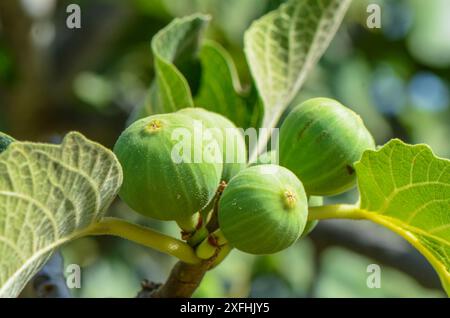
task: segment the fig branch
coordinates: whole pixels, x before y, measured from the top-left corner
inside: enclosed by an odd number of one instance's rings
[[[193,249],[189,245],[182,241],[158,232],[152,229],[131,223],[121,219],[108,217],[97,223],[86,232],[86,235],[106,235],[117,236],[137,243],[176,257],[187,264],[199,264],[202,260],[197,257]]]
[[[193,265],[185,263],[181,261],[177,262],[171,271],[169,276],[164,284],[153,290],[146,290],[145,286],[143,286],[143,290],[138,295],[139,298],[186,298],[191,297],[200,284],[207,271],[220,264],[230,252],[232,249],[229,244],[225,244],[218,247],[213,247],[213,255],[207,259],[198,264]]]
[[[365,219],[364,214],[362,210],[357,205],[345,204],[337,204],[335,205],[328,205],[313,207],[309,207],[308,220],[310,221],[314,220],[333,219]]]
[[[211,262],[211,260],[205,260],[196,265],[192,265],[182,262],[178,262],[174,267],[165,283],[155,290],[149,293],[140,292],[140,297],[164,298],[167,297],[179,297],[184,298],[191,297],[200,284],[206,272],[212,267],[216,266],[231,250],[228,244],[219,252],[216,259]],[[354,219],[362,219],[361,211],[357,205],[338,204],[334,205],[315,207],[309,208],[309,213],[308,220],[317,220],[337,218]]]
[[[200,284],[205,274],[212,264],[208,261],[204,261],[196,265],[189,264],[179,261],[174,266],[166,282],[157,289],[144,298],[190,298]]]
[[[152,229],[137,225],[118,218],[107,217],[86,231],[85,235],[108,235],[120,237],[142,245],[176,257],[180,260],[173,268],[168,278],[164,284],[149,292],[141,291],[138,297],[145,298],[151,297],[158,298],[191,297],[201,282],[207,270],[217,265],[224,259],[231,249],[227,246],[220,250],[216,257],[212,257],[207,260],[203,260],[197,256],[193,248],[186,243],[182,241],[158,232]]]

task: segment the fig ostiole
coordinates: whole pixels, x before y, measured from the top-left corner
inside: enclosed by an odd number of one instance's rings
[[[209,140],[209,144],[211,148],[219,148],[222,154],[223,169],[222,180],[227,182],[236,174],[247,166],[247,152],[245,140],[242,132],[228,119],[221,115],[204,109],[199,107],[193,108],[183,108],[177,112],[188,116],[195,120],[199,121],[204,127],[204,137]]]
[[[356,182],[356,176],[353,164],[360,159],[364,151],[376,147],[372,136],[359,116],[351,110],[334,100],[327,98],[315,98],[306,101],[293,109],[285,119],[280,129],[280,139],[279,154],[280,164],[294,172],[297,176],[302,181],[308,195],[315,195],[324,196],[340,194],[355,186]]]
[[[243,170],[230,180],[221,197],[219,203],[218,218],[220,228],[228,242],[234,247],[242,251],[253,254],[271,254],[282,250],[290,246],[299,238],[305,227],[308,211],[308,201],[302,183],[292,172],[285,168],[277,165],[256,165]]]
[[[193,230],[189,224],[193,224],[193,215],[207,205],[214,196],[222,175],[222,164],[212,159],[215,155],[195,136],[193,119],[188,116],[178,113],[154,115],[135,122],[126,129],[117,140],[114,151],[122,166],[124,175],[124,180],[119,195],[130,207],[140,214],[160,220],[173,220],[183,227],[190,227],[182,230]],[[202,154],[203,161],[194,160],[198,153]]]

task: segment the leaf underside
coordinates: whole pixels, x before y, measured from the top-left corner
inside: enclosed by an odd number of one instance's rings
[[[122,173],[121,168],[113,153],[98,144],[90,141],[78,133],[69,133],[64,139],[61,145],[55,145],[26,142],[14,142],[0,156],[0,256],[0,297],[16,297],[26,284],[43,265],[58,246],[80,235],[93,224],[100,220],[116,195],[122,182]]]
[[[253,23],[245,35],[245,51],[252,74],[265,107],[264,122],[264,127],[271,121],[277,121],[280,116],[298,92],[309,72],[313,68],[328,46],[337,30],[351,1],[352,0],[291,0]]]
[[[358,177],[358,184],[361,195],[360,206],[366,218],[385,226],[401,235],[415,247],[428,259],[439,275],[445,291],[450,294],[450,160],[436,157],[427,145],[408,145],[396,139],[391,141],[377,151],[366,151],[360,161],[355,165]]]

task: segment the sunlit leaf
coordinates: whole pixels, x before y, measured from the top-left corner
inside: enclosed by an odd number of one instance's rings
[[[0,156],[0,297],[16,297],[27,283],[49,258],[54,250],[62,244],[80,236],[93,224],[100,220],[116,195],[122,182],[122,173],[121,168],[113,153],[102,146],[88,140],[79,133],[71,133],[66,136],[61,145],[55,145],[24,142],[13,142]]]
[[[366,151],[360,161],[355,165],[358,177],[358,183],[361,196],[360,206],[364,217],[389,228],[402,236],[421,252],[429,261],[438,273],[445,290],[450,294],[450,160],[436,157],[427,145],[408,145],[398,140],[392,140],[380,149],[376,151]]]

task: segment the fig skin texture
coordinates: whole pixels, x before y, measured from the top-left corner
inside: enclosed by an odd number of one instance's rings
[[[132,209],[145,216],[160,220],[174,220],[182,224],[189,223],[193,214],[205,207],[215,194],[222,172],[222,164],[211,160],[195,163],[194,151],[204,151],[203,145],[194,141],[193,121],[190,117],[180,114],[172,113],[152,116],[138,120],[125,130],[119,138],[114,148],[115,153],[123,167],[124,181],[119,195]],[[184,138],[191,151],[184,152],[184,156],[190,156],[191,162],[184,161],[177,163],[173,160],[172,153],[175,145],[180,143],[181,137],[177,139],[172,135],[174,131],[191,132],[191,138]]]
[[[227,182],[236,174],[247,166],[247,150],[245,140],[242,134],[230,120],[221,115],[204,109],[199,107],[193,108],[184,108],[177,112],[189,116],[193,119],[202,122],[204,129],[209,129],[213,136],[212,137],[217,141],[217,145],[222,153],[223,167],[222,180]],[[227,131],[233,135],[227,137],[226,133]],[[227,142],[227,138],[234,138],[232,140]]]
[[[221,196],[218,213],[219,225],[225,237],[232,246],[242,251],[253,254],[271,254],[282,250],[293,244],[301,235],[307,222],[308,206],[307,198],[301,182],[294,174],[287,169],[276,165],[256,165],[243,170],[233,177]]]
[[[324,98],[315,98],[306,101],[293,109],[283,123],[280,129],[280,143],[279,152],[280,164],[294,172],[302,182],[308,195],[326,196],[339,194],[348,190],[356,185],[356,175],[353,164],[360,159],[364,151],[376,148],[373,138],[358,115],[335,100]]]

